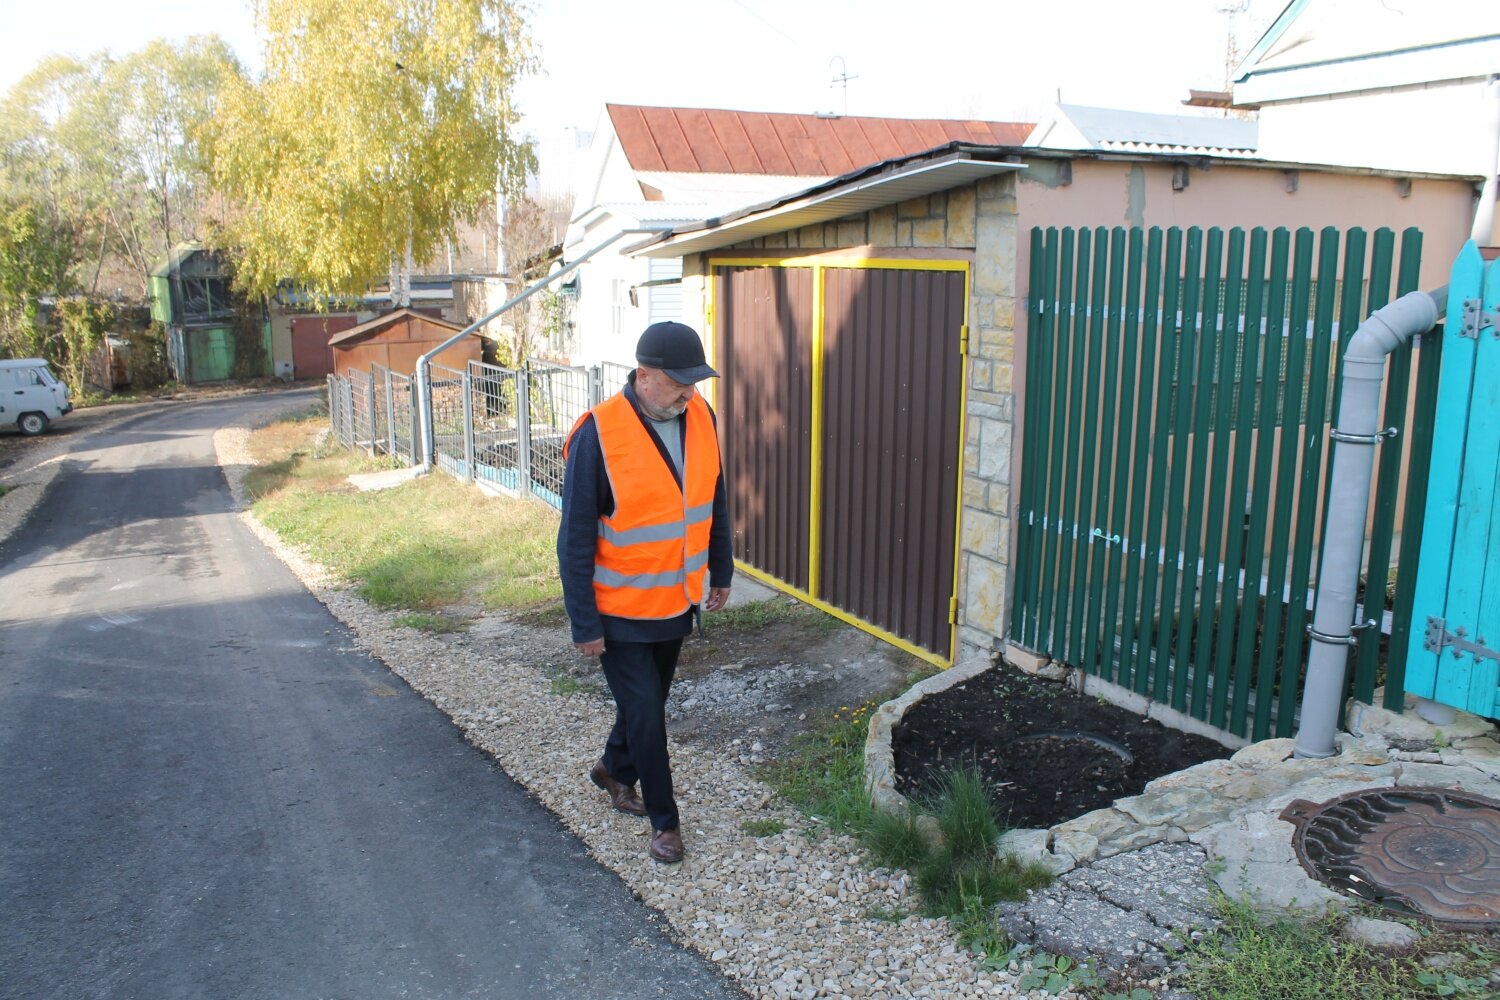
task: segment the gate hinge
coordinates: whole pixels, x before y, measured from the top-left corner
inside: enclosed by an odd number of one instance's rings
[[[1447,631],[1445,619],[1434,616],[1428,616],[1423,648],[1440,655],[1444,647],[1451,647],[1454,658],[1461,658],[1464,653],[1472,653],[1476,660],[1489,659],[1500,661],[1500,649],[1489,648],[1482,635],[1472,641],[1467,638],[1467,629],[1461,626],[1452,632]]]
[[[1486,326],[1496,338],[1500,340],[1500,310],[1484,309],[1480,298],[1470,298],[1463,301],[1461,325],[1458,332],[1460,336],[1477,339]]]
[[[969,328],[967,324],[962,324],[960,331],[960,352],[961,356],[968,356],[969,352]]]
[[[957,624],[958,601],[957,597],[950,598],[948,620],[949,624]]]

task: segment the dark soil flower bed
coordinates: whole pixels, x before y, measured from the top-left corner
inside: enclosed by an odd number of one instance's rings
[[[916,801],[933,794],[947,771],[966,766],[975,767],[987,784],[1000,821],[1012,828],[1045,828],[1112,803],[1117,798],[1139,794],[1150,780],[1204,761],[1228,756],[1231,751],[1213,740],[1175,730],[1093,697],[1081,697],[1063,684],[1036,678],[1002,665],[961,684],[921,700],[909,710],[892,735],[898,790]]]

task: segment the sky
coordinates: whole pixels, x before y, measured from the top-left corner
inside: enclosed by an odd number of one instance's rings
[[[1180,110],[1188,88],[1217,89],[1226,85],[1231,30],[1243,55],[1286,4],[1282,0],[733,0],[532,0],[530,23],[543,74],[517,88],[527,132],[541,138],[569,128],[592,130],[604,102],[886,116],[1035,120],[1055,101],[1168,113]],[[50,52],[83,55],[106,48],[122,55],[156,38],[219,33],[252,69],[260,66],[260,46],[247,0],[154,0],[149,5],[115,0],[52,0],[11,6],[0,40],[0,90],[5,90]]]

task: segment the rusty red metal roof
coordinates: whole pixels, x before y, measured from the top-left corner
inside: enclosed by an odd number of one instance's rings
[[[412,319],[420,320],[456,332],[464,328],[439,317],[435,317],[409,308],[399,308],[343,331],[328,340],[329,346],[338,345],[347,345],[350,341],[361,340],[401,321]]]
[[[606,108],[630,165],[637,171],[756,174],[833,177],[891,158],[915,154],[954,141],[988,145],[1022,145],[1033,126],[1029,123],[933,119],[905,119],[739,111],[607,104]]]

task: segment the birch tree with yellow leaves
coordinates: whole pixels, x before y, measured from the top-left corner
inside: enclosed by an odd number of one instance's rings
[[[208,140],[215,181],[237,207],[219,240],[236,255],[238,280],[250,294],[271,295],[283,279],[294,280],[316,299],[358,294],[405,262],[430,260],[454,235],[459,219],[472,219],[497,193],[518,194],[535,162],[529,146],[516,135],[520,118],[511,99],[516,82],[535,68],[521,6],[508,0],[254,0],[257,26],[266,46],[263,76],[226,87]]]

